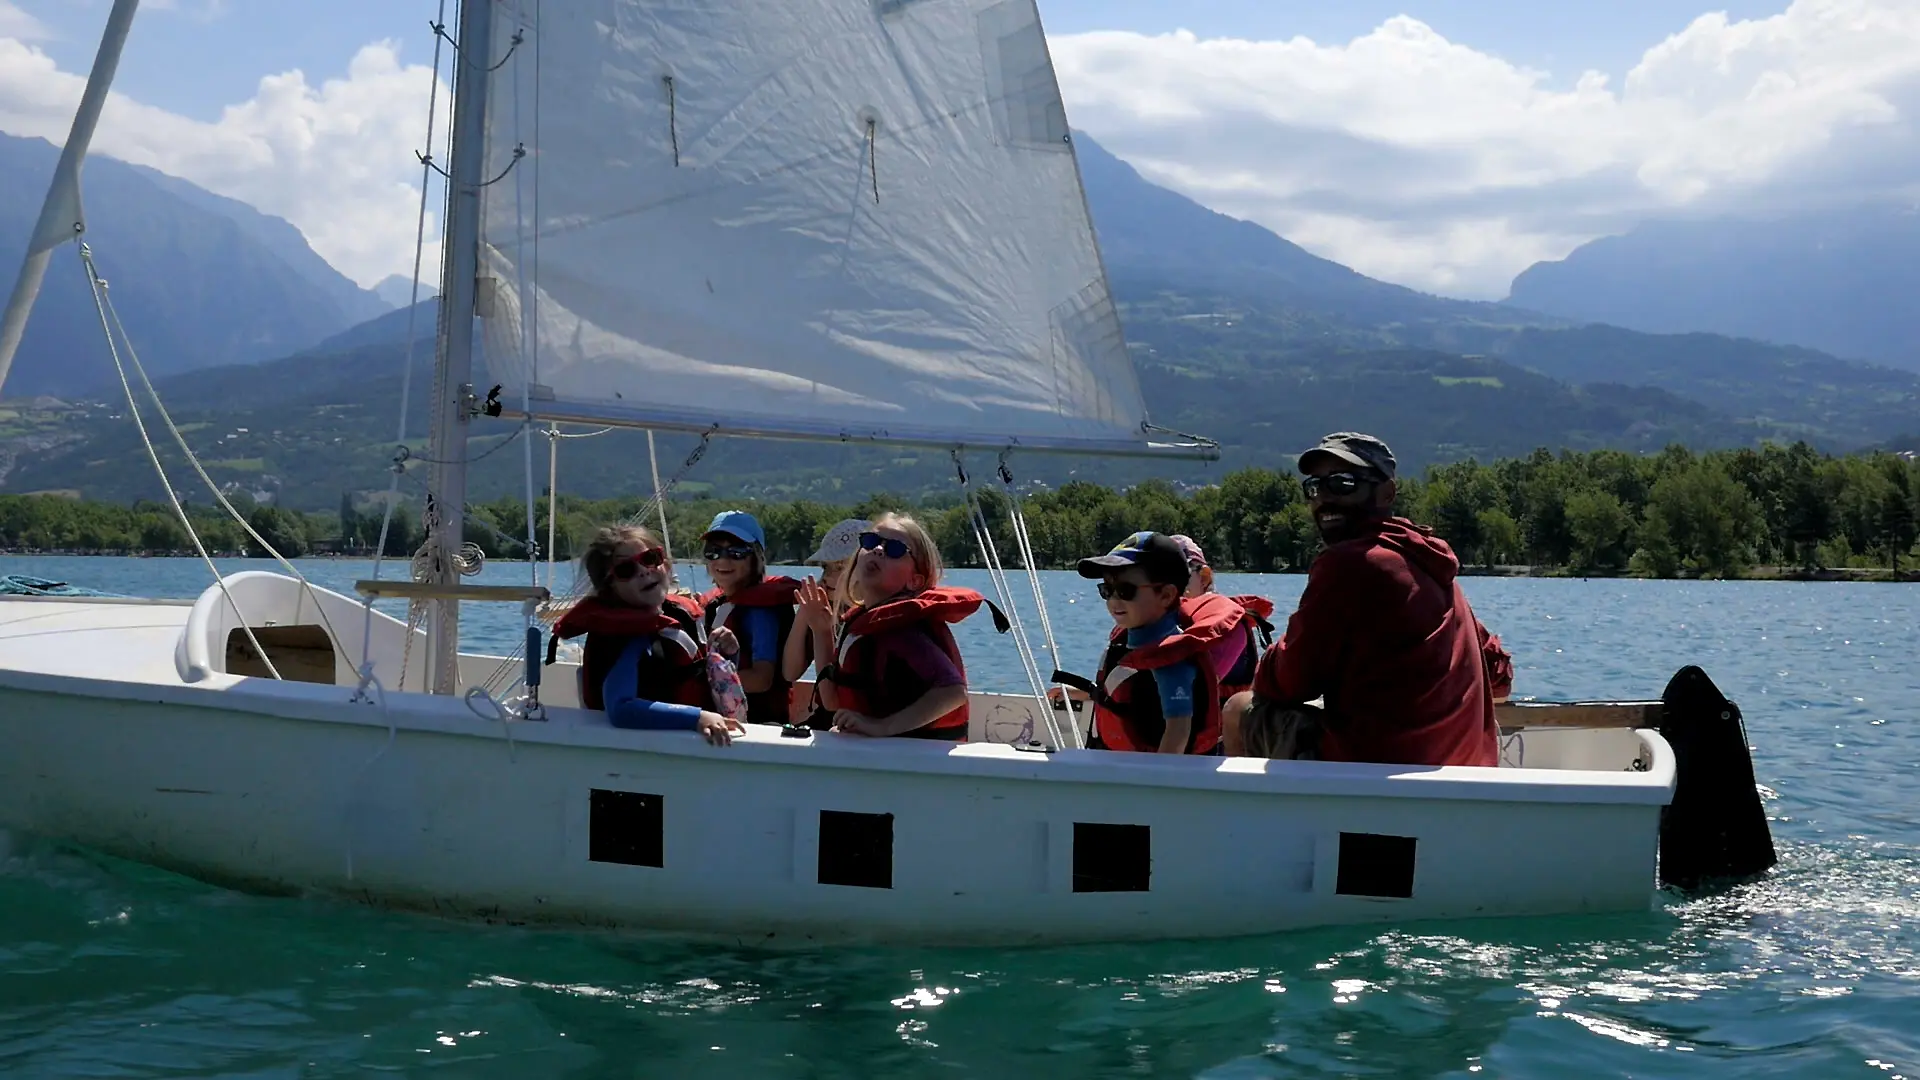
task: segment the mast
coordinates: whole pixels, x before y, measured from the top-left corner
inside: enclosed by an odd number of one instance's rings
[[[79,182],[80,170],[105,103],[139,0],[115,0],[87,83],[37,223],[30,239],[22,268],[0,322],[0,383],[3,387],[54,250],[63,243],[83,235],[85,226]]]
[[[442,294],[428,455],[432,463],[429,490],[435,525],[427,540],[431,558],[430,583],[456,585],[460,576],[452,557],[463,542],[467,433],[473,409],[472,368],[479,243],[486,148],[486,120],[493,21],[492,0],[461,0],[455,64],[457,71],[448,194],[447,227],[443,258]],[[438,695],[457,692],[458,600],[435,599],[429,624],[429,689]]]

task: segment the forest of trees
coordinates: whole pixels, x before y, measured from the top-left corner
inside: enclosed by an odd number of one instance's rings
[[[1698,454],[1677,446],[1649,456],[1613,451],[1534,453],[1526,458],[1450,464],[1401,481],[1399,510],[1431,526],[1473,566],[1529,566],[1588,575],[1734,577],[1759,568],[1908,568],[1920,533],[1920,461],[1889,453],[1832,457],[1799,444]],[[1189,533],[1202,543],[1217,568],[1262,572],[1305,570],[1320,544],[1295,475],[1244,468],[1217,485],[1185,491],[1159,480],[1118,491],[1081,481],[1022,494],[1035,559],[1045,568],[1066,567],[1140,529]],[[968,510],[957,491],[913,506],[883,493],[856,504],[729,502],[707,498],[669,501],[669,527],[679,556],[695,556],[699,532],[719,509],[746,508],[760,516],[774,562],[799,561],[835,520],[905,508],[923,519],[953,565],[980,564]],[[12,550],[175,553],[191,550],[186,534],[165,504],[106,505],[53,496],[0,496],[0,546]],[[248,504],[241,507],[255,529],[287,555],[369,552],[380,528],[381,506],[344,496],[337,515],[311,514]],[[599,526],[642,511],[639,499],[592,501],[563,495],[558,501],[555,553],[570,559]],[[517,499],[472,506],[467,536],[494,557],[525,558],[526,506]],[[219,508],[198,506],[188,512],[212,552],[261,554]],[[1006,499],[995,484],[984,500],[1003,562],[1018,565]],[[390,555],[410,552],[423,540],[416,507],[399,506],[387,545]],[[535,534],[545,543],[548,503],[535,504]]]

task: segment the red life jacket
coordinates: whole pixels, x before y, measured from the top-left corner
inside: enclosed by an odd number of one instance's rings
[[[576,602],[552,628],[547,663],[554,663],[559,640],[585,635],[581,673],[581,701],[584,708],[603,710],[602,685],[634,638],[652,636],[652,648],[642,656],[637,684],[641,698],[708,709],[714,708],[706,670],[706,650],[699,609],[688,598],[668,595],[661,611],[647,612],[588,596]]]
[[[700,598],[704,609],[704,624],[709,635],[718,625],[730,629],[740,644],[735,660],[743,674],[750,665],[755,650],[745,609],[763,608],[773,612],[777,627],[773,681],[767,691],[748,694],[748,722],[780,725],[788,722],[790,709],[790,685],[781,676],[782,657],[795,617],[795,607],[800,580],[778,575],[741,589],[729,598],[716,588]]]
[[[1244,595],[1229,598],[1243,609],[1245,617],[1239,628],[1246,637],[1246,649],[1232,671],[1218,672],[1221,680],[1220,699],[1222,703],[1237,693],[1251,690],[1260,655],[1272,643],[1275,629],[1271,621],[1276,608],[1271,600],[1262,596]]]
[[[1209,651],[1226,635],[1237,631],[1246,614],[1236,604],[1209,602],[1204,598],[1182,599],[1176,631],[1155,644],[1129,649],[1125,630],[1116,627],[1089,696],[1094,707],[1096,740],[1102,749],[1155,753],[1166,729],[1153,671],[1183,661],[1195,666],[1194,711],[1186,753],[1209,754],[1218,746],[1221,734],[1221,712],[1217,673]]]
[[[925,691],[910,672],[875,670],[879,643],[891,635],[925,633],[965,677],[965,665],[949,626],[974,614],[984,604],[984,596],[970,589],[936,587],[869,608],[857,605],[847,610],[836,636],[836,660],[828,674],[837,689],[840,706],[877,719],[891,716],[920,698]],[[970,708],[964,703],[924,727],[905,734],[909,737],[966,741]]]

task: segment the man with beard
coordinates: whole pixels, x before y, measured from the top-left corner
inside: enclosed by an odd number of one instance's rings
[[[1225,740],[1228,754],[1397,764],[1496,766],[1498,751],[1494,706],[1511,688],[1511,659],[1475,616],[1456,580],[1460,563],[1448,545],[1425,528],[1394,515],[1396,461],[1386,443],[1366,434],[1343,432],[1328,435],[1299,458],[1304,491],[1326,547],[1310,568],[1307,585],[1283,638],[1261,658],[1252,692],[1236,695],[1225,708]],[[1305,704],[1318,697],[1325,702],[1319,711]]]

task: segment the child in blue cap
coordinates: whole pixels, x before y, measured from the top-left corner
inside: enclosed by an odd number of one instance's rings
[[[702,598],[706,626],[714,648],[734,658],[748,700],[748,722],[777,725],[787,723],[790,713],[790,684],[781,669],[782,656],[794,621],[796,596],[801,582],[787,576],[766,577],[765,531],[754,516],[744,511],[730,510],[716,515],[703,537],[703,556],[714,588]]]

